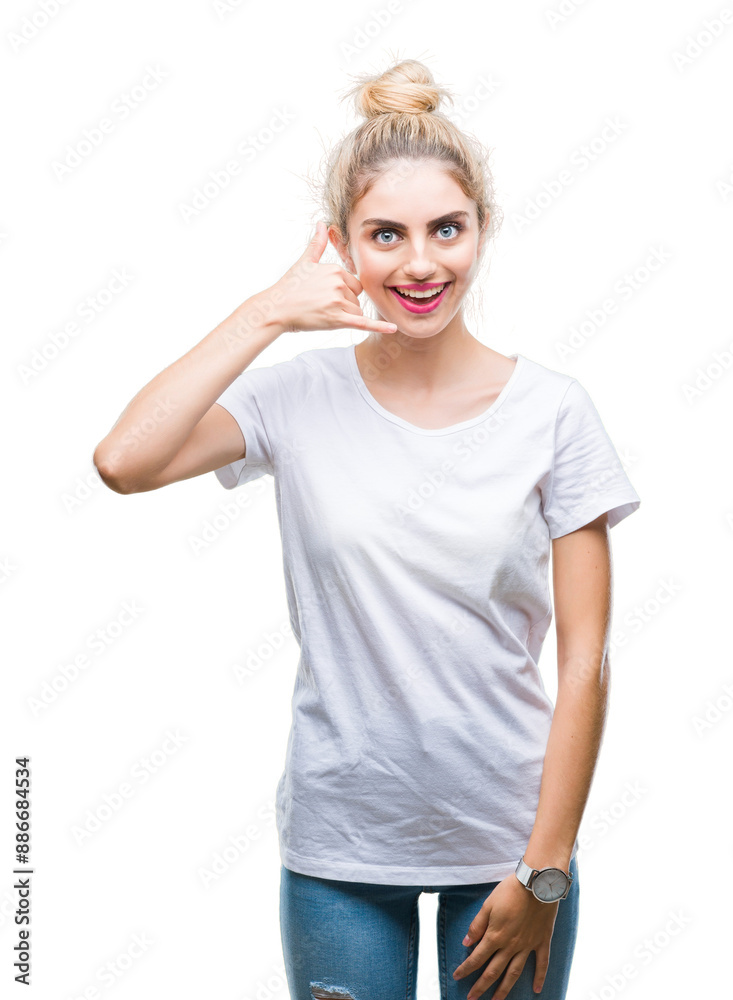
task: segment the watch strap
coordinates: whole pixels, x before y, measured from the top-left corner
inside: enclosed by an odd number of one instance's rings
[[[523,858],[521,858],[517,865],[515,872],[519,880],[527,889],[531,889],[530,883],[533,876],[538,871],[525,863]]]

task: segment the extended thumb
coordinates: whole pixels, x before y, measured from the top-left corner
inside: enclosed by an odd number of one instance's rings
[[[325,249],[328,242],[328,233],[327,228],[324,222],[318,221],[316,224],[316,230],[304,254],[304,258],[315,262],[319,261]]]

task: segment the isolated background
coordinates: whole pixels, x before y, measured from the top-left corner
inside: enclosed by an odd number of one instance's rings
[[[286,998],[278,925],[279,862],[272,800],[284,761],[297,650],[289,631],[272,478],[226,493],[212,474],[148,493],[121,497],[101,484],[91,462],[92,451],[133,395],[255,292],[273,283],[304,250],[316,217],[305,177],[317,171],[324,150],[357,122],[339,96],[354,73],[385,69],[391,53],[423,59],[456,95],[455,119],[490,148],[503,219],[474,329],[481,340],[502,353],[517,352],[579,379],[593,398],[643,504],[613,532],[615,587],[612,706],[600,762],[580,834],[581,923],[569,995],[573,1000],[695,995],[710,992],[729,941],[723,873],[732,862],[727,795],[733,689],[728,646],[733,515],[727,434],[731,416],[731,276],[733,14],[691,2],[436,2],[298,3],[49,0],[5,3],[0,19],[3,140],[0,264],[2,283],[4,473],[0,603],[4,619],[2,862],[0,870],[0,981],[12,983],[13,757],[31,754],[33,779],[33,988],[37,997],[153,997]],[[438,998],[434,897],[422,896],[419,999]],[[270,365],[309,348],[357,342],[357,330],[284,335],[255,362]],[[232,159],[241,171],[188,220],[181,208]],[[55,168],[107,116],[115,127],[62,177]],[[553,634],[541,660],[547,690],[556,693]],[[613,142],[599,139],[609,119],[622,126]],[[596,152],[583,169],[578,151],[588,143]],[[127,93],[133,106],[125,118],[114,110]],[[268,125],[278,113],[291,120],[276,133]],[[552,195],[563,169],[573,181]],[[133,794],[114,799],[125,781]],[[136,956],[135,935],[148,943]]]

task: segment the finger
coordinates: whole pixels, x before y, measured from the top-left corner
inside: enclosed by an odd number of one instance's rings
[[[515,955],[505,972],[493,996],[493,1000],[504,1000],[504,999],[518,980],[526,963],[529,952]]]
[[[460,964],[454,973],[454,978],[460,979],[482,967],[491,959],[506,952],[501,950],[501,946],[495,934],[487,932],[481,940],[475,945],[474,949],[464,962]],[[508,954],[504,961],[508,961]]]
[[[501,949],[493,954],[490,961],[479,978],[470,988],[468,996],[472,1000],[481,995],[494,981],[498,979],[510,959],[511,953],[505,949]],[[469,971],[473,971],[484,966],[489,956],[485,955],[474,967],[473,965]],[[473,959],[475,952],[470,958]]]
[[[316,224],[316,230],[301,259],[309,262],[316,263],[319,261],[325,250],[328,240],[328,231],[324,222],[318,221]]]
[[[348,305],[344,308],[348,308],[350,312],[352,308],[361,311],[361,306],[359,302],[358,295],[361,294],[350,286],[339,288],[339,291]]]
[[[476,1000],[497,980],[504,970],[511,968],[516,958],[522,956],[513,956],[504,948],[496,953],[477,980],[469,990],[467,1000]],[[507,993],[517,980],[518,976],[512,975],[507,986]],[[503,979],[498,989],[503,988],[504,983]],[[527,956],[521,961],[523,966]]]
[[[358,300],[353,300],[350,294],[348,297],[348,301],[341,303],[341,308],[351,316],[360,316],[365,319],[369,319],[369,317],[365,315],[363,310],[360,305]],[[388,320],[382,320],[374,319],[372,323],[385,323],[394,330],[398,329],[396,323],[392,323]]]
[[[487,906],[482,906],[481,910],[477,914],[469,926],[467,934],[463,941],[464,945],[469,946],[482,938],[486,932],[488,926],[490,914],[490,908]]]
[[[356,329],[391,334],[396,333],[398,328],[396,324],[372,319],[362,314],[356,313],[346,313],[347,317],[349,321],[346,325]]]
[[[355,296],[359,296],[363,291],[363,286],[358,277],[349,272],[344,267],[342,274],[344,280],[350,290]]]
[[[536,949],[536,963],[535,976],[533,982],[533,991],[538,992],[541,990],[545,980],[549,966],[550,946]]]
[[[488,944],[485,940],[489,922],[489,908],[482,908],[472,921],[462,943],[467,947],[472,947],[478,943]],[[454,978],[462,978],[479,967],[491,957],[491,952],[487,953],[485,948],[480,951],[477,945],[471,954],[454,972]],[[481,959],[482,953],[484,957]]]

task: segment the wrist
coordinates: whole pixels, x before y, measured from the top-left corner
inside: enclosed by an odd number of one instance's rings
[[[568,873],[572,852],[553,850],[546,850],[528,847],[523,856],[523,859],[526,864],[534,869],[540,870],[544,868],[553,867],[558,868]]]
[[[274,288],[257,293],[246,300],[236,309],[232,315],[235,330],[242,339],[256,339],[262,342],[263,348],[273,342],[283,333],[288,331],[290,327],[286,319],[281,314],[279,295]]]

